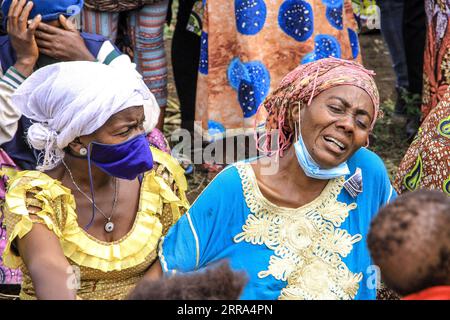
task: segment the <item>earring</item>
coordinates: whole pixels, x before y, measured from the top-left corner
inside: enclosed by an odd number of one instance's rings
[[[79,152],[81,152],[79,153],[83,156],[87,155],[87,149],[83,147],[82,147]]]

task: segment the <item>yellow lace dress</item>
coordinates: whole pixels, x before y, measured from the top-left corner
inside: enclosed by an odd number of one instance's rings
[[[4,209],[8,239],[3,256],[5,266],[13,268],[20,267],[23,273],[23,281],[20,295],[20,299],[36,299],[35,293],[29,273],[21,258],[11,245],[17,237],[22,238],[32,229],[34,223],[42,223],[55,233],[59,239],[66,258],[78,274],[80,282],[75,275],[74,284],[78,284],[77,297],[83,299],[121,299],[126,297],[157,257],[157,247],[160,239],[188,208],[188,202],[185,195],[187,184],[183,170],[175,159],[160,150],[152,148],[155,165],[153,169],[145,174],[141,186],[139,206],[133,227],[122,239],[114,242],[104,242],[96,239],[83,230],[78,224],[74,197],[69,189],[47,175],[37,171],[19,171],[9,180]],[[26,208],[31,205],[43,209],[36,214],[37,219],[31,219]]]

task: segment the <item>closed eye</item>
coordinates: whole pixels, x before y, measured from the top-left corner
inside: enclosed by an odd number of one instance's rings
[[[356,120],[357,124],[360,128],[364,129],[364,130],[368,128],[368,125],[364,122],[360,120]]]
[[[342,108],[334,105],[328,105],[328,108],[334,113],[341,114],[345,111]]]
[[[124,131],[122,131],[114,135],[119,136],[126,136],[128,135],[135,129],[143,130],[144,128],[143,123],[144,125],[145,119],[145,117],[138,122],[134,122],[134,124],[130,124],[122,129],[127,129]]]
[[[123,136],[129,134],[134,126],[132,127],[128,127],[128,128],[127,130],[122,132],[117,135],[119,135]]]

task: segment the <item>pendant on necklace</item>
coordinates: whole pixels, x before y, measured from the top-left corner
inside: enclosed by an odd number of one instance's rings
[[[114,229],[114,223],[110,221],[108,221],[105,225],[104,227],[105,231],[109,233],[113,231]]]

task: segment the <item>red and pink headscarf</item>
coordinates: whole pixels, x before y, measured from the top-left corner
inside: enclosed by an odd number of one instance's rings
[[[263,136],[267,137],[262,147],[262,152],[271,152],[271,135],[276,129],[278,132],[278,148],[277,152],[282,156],[284,151],[293,143],[295,130],[294,125],[294,119],[291,119],[290,109],[296,105],[304,105],[308,107],[316,96],[328,89],[342,85],[350,85],[358,87],[365,91],[371,98],[374,108],[374,117],[372,121],[370,129],[372,130],[377,118],[383,114],[379,108],[379,96],[377,87],[373,77],[376,73],[366,69],[357,62],[339,59],[332,57],[301,65],[285,76],[277,89],[268,96],[260,107],[257,113],[264,113],[266,120],[265,128],[266,132]]]

